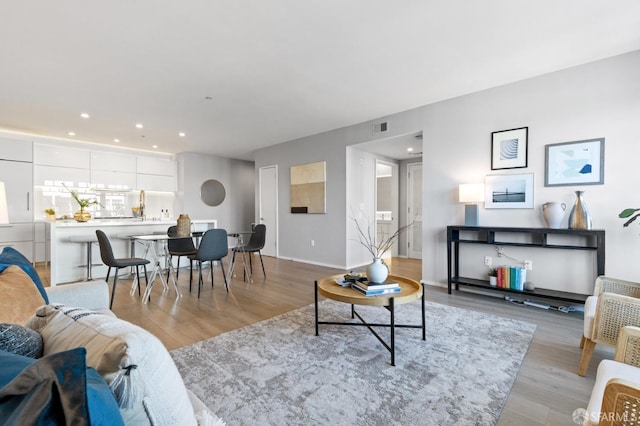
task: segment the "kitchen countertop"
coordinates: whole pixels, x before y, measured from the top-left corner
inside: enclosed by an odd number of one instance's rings
[[[102,227],[115,226],[131,226],[154,225],[175,225],[178,221],[175,219],[153,220],[144,220],[134,218],[130,219],[93,219],[87,222],[78,222],[72,219],[68,220],[47,221],[53,226],[57,228],[68,227],[89,227],[98,226]],[[209,223],[216,223],[216,219],[204,220],[196,220],[190,220],[194,224]]]

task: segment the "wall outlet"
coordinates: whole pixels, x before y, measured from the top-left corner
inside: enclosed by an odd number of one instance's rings
[[[312,238],[312,240],[310,240],[310,244],[312,247],[315,246],[315,242]]]
[[[491,256],[485,256],[484,259],[484,265],[488,266],[492,266],[492,260]]]
[[[532,269],[532,261],[530,260],[524,260],[524,266],[525,270],[531,271]]]

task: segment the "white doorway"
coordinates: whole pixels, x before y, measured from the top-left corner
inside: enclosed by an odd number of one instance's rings
[[[422,259],[422,163],[409,163],[407,166],[407,223],[415,222],[409,230],[407,234],[407,254],[409,258]]]
[[[397,232],[398,228],[398,209],[399,205],[398,182],[398,164],[377,160],[376,159],[375,200],[376,243],[387,239]],[[396,243],[386,255],[388,257],[398,257],[398,248]]]
[[[278,257],[278,231],[277,227],[278,221],[278,167],[276,165],[261,167],[259,170],[259,223],[266,225],[266,234],[265,245],[262,251],[263,255]]]

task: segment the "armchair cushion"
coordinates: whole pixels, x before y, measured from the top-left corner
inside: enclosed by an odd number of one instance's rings
[[[590,339],[592,335],[593,331],[593,327],[594,319],[596,314],[598,297],[596,296],[590,296],[585,300],[584,311],[584,316],[583,333],[585,337]]]
[[[613,379],[623,378],[632,382],[640,383],[640,368],[612,360],[603,360],[599,365],[597,371],[596,379],[587,408],[587,413],[590,424],[598,424],[598,420],[600,419],[600,415],[605,388],[608,382]]]

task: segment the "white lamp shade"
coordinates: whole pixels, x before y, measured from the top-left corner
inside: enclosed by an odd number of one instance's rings
[[[5,186],[4,182],[0,182],[0,224],[9,224],[8,209],[6,197]]]
[[[464,203],[475,203],[479,202],[484,201],[485,197],[484,190],[484,184],[459,184],[459,202]]]

